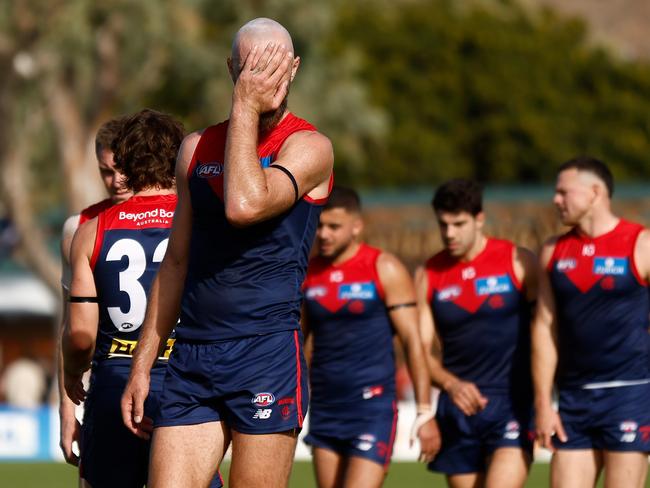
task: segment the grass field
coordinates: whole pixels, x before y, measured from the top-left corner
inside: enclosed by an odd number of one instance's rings
[[[0,464],[0,486],[7,488],[66,488],[76,486],[76,470],[67,465],[55,463],[44,463]],[[445,487],[444,478],[426,471],[423,465],[412,463],[393,463],[384,487],[389,488]],[[310,462],[296,462],[290,484],[290,488],[316,488]],[[525,487],[536,488],[548,487],[549,472],[547,464],[535,464]],[[227,482],[227,473],[228,467],[226,463],[222,470]],[[646,483],[646,487],[650,488],[650,483]]]

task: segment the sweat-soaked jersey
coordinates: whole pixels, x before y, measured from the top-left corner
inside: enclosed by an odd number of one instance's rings
[[[201,341],[219,341],[289,330],[298,330],[302,298],[301,288],[324,199],[316,201],[305,195],[285,212],[266,221],[243,228],[232,226],[226,218],[223,198],[224,184],[223,176],[228,121],[204,130],[193,155],[188,171],[188,177],[192,210],[192,228],[188,267],[182,302],[181,318],[177,333],[178,338]],[[260,165],[265,168],[273,163],[286,139],[298,131],[316,131],[311,124],[289,113],[282,121],[259,141],[257,149]]]

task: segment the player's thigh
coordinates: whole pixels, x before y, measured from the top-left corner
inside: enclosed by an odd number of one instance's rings
[[[524,449],[511,447],[497,448],[489,459],[485,482],[486,488],[516,488],[523,487],[527,477],[530,464],[530,456]]]
[[[604,474],[605,488],[641,488],[645,486],[648,469],[648,458],[647,453],[635,452],[618,452],[606,451],[603,453],[604,463]]]
[[[319,488],[339,488],[343,486],[343,479],[346,468],[347,458],[340,454],[330,449],[323,447],[314,447],[312,452],[314,468],[317,484]]]
[[[464,473],[462,474],[455,474],[447,476],[447,483],[450,488],[483,488],[485,479],[483,473]]]
[[[551,486],[554,488],[592,488],[595,484],[602,466],[602,455],[600,451],[591,449],[558,449],[554,454],[551,463]]]
[[[230,488],[246,488],[254,486],[263,486],[267,488],[283,488],[287,485],[293,462],[297,438],[295,431],[267,434],[246,434],[232,430],[232,458],[230,470],[229,484]]]
[[[351,456],[348,460],[347,467],[345,472],[343,488],[378,488],[382,486],[387,471],[385,466],[369,459],[356,456]]]
[[[155,428],[152,440],[148,488],[191,488],[208,487],[215,476],[229,442],[229,434],[222,422],[209,422],[200,424],[163,427]]]

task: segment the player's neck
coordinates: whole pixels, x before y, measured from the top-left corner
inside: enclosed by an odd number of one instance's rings
[[[175,194],[176,192],[175,188],[162,189],[160,188],[153,187],[149,188],[146,188],[138,192],[134,193],[134,196],[146,197],[147,196],[155,196],[164,195]]]
[[[593,212],[581,220],[576,227],[580,233],[591,238],[596,238],[612,231],[617,226],[620,221],[620,219],[608,210],[602,210],[599,212]]]
[[[331,265],[337,266],[347,261],[356,255],[361,245],[362,244],[356,241],[352,243],[343,251],[331,260],[330,261]]]
[[[470,262],[474,260],[485,248],[487,244],[487,237],[481,233],[480,233],[475,240],[473,244],[469,250],[465,254],[459,258],[459,261],[464,262]]]

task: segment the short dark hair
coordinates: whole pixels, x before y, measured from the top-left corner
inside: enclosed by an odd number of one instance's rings
[[[115,168],[125,176],[126,186],[135,192],[141,191],[146,188],[157,187],[164,189],[172,188],[175,183],[175,163],[177,154],[184,135],[184,130],[182,124],[166,114],[149,109],[145,109],[125,119],[118,137],[113,143],[112,148],[114,154]]]
[[[98,130],[95,139],[95,150],[97,158],[99,159],[100,153],[103,149],[111,150],[114,142],[118,136],[121,130],[126,117],[118,117],[109,120],[102,124]]]
[[[593,157],[587,156],[579,156],[563,163],[558,169],[558,174],[563,171],[571,169],[588,172],[599,178],[605,185],[607,189],[609,197],[613,196],[614,188],[614,178],[608,166],[603,162]]]
[[[324,210],[328,210],[336,208],[344,208],[346,211],[360,213],[361,209],[361,204],[359,195],[354,189],[347,187],[335,185],[332,189],[327,202],[324,207]]]
[[[454,213],[467,212],[474,216],[478,215],[483,210],[482,201],[482,196],[483,190],[481,184],[474,180],[458,178],[447,181],[437,188],[431,203],[436,212],[445,212]]]

